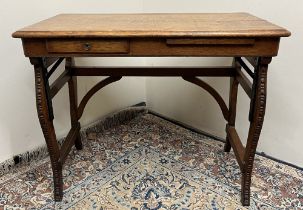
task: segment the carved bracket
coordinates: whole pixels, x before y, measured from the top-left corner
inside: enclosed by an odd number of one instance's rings
[[[78,120],[80,119],[83,114],[84,109],[90,98],[98,91],[104,87],[108,85],[121,79],[123,77],[121,76],[110,76],[96,84],[94,87],[90,89],[88,93],[84,96],[78,108]]]
[[[225,120],[228,121],[229,113],[229,111],[223,99],[216,90],[209,85],[205,82],[195,77],[182,77],[183,79],[200,87],[207,91],[208,93],[212,95],[215,100],[216,100],[220,107],[223,114]]]

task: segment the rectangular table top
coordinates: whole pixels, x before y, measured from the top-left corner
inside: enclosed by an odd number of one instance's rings
[[[61,14],[24,28],[17,31],[12,36],[16,38],[53,38],[84,37],[274,37],[285,37],[290,35],[290,32],[285,29],[271,23],[267,21],[246,13],[207,13],[175,14],[171,13],[165,14],[151,14],[147,13],[145,14]]]

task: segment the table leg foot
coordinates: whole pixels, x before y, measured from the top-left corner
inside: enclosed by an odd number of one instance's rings
[[[62,168],[60,164],[53,166],[53,172],[54,188],[54,200],[57,202],[61,202],[63,198],[63,183],[62,172]]]
[[[228,137],[226,137],[226,141],[224,147],[224,152],[230,152],[231,150],[231,145],[229,141]]]
[[[83,148],[83,144],[82,143],[80,134],[79,133],[75,141],[75,146],[77,150],[82,150]]]
[[[250,192],[251,178],[250,174],[242,173],[241,184],[241,202],[243,206],[249,206],[250,204]]]

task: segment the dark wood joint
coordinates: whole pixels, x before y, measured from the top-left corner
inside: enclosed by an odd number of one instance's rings
[[[44,88],[43,86],[43,91],[45,91],[45,95],[47,102],[47,107],[49,114],[48,113],[49,120],[53,120],[54,118],[52,102],[51,92],[49,83],[49,79],[47,77],[47,69],[45,65],[45,61],[43,61],[43,57],[39,58],[30,58],[30,61],[33,66],[34,64],[34,68],[37,69],[41,69],[41,76],[44,82],[43,81]]]
[[[253,119],[254,113],[254,109],[256,101],[257,89],[260,82],[262,82],[263,85],[265,80],[267,79],[267,73],[268,65],[271,63],[272,59],[271,57],[260,57],[259,59],[258,57],[257,65],[255,68],[254,74],[253,77],[252,89],[250,106],[249,117],[249,119],[250,123]],[[264,69],[266,69],[266,72],[264,72]],[[263,69],[263,73],[262,71]]]

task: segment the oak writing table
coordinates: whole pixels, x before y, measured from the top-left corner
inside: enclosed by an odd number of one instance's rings
[[[207,14],[62,14],[24,28],[14,33],[13,37],[22,39],[24,54],[34,66],[37,110],[39,119],[49,152],[52,166],[54,186],[54,201],[61,201],[63,196],[63,190],[62,167],[73,144],[78,150],[82,149],[82,145],[79,132],[80,128],[79,120],[88,101],[97,91],[109,84],[119,80],[124,76],[172,76],[181,77],[185,80],[199,86],[212,95],[219,105],[227,123],[226,128],[227,136],[224,150],[228,152],[233,148],[242,174],[241,201],[243,205],[250,205],[250,189],[253,164],[257,145],[262,127],[265,112],[266,98],[267,70],[273,56],[277,56],[280,38],[290,36],[290,32],[266,21],[246,13],[211,13]],[[235,58],[231,67],[109,67],[74,66],[74,57],[82,57],[131,56],[149,56],[158,57],[162,56],[229,57]],[[53,117],[52,99],[67,82],[68,82],[70,106],[71,128],[62,146],[58,145],[53,124]],[[242,144],[235,128],[237,96],[239,83],[251,100],[249,116],[250,126],[246,147]],[[230,86],[229,107],[224,101],[217,91],[202,80],[197,76],[230,77]],[[83,98],[79,104],[77,98],[77,76],[109,76],[95,85]],[[65,71],[50,85],[48,80],[63,60],[65,60]]]

